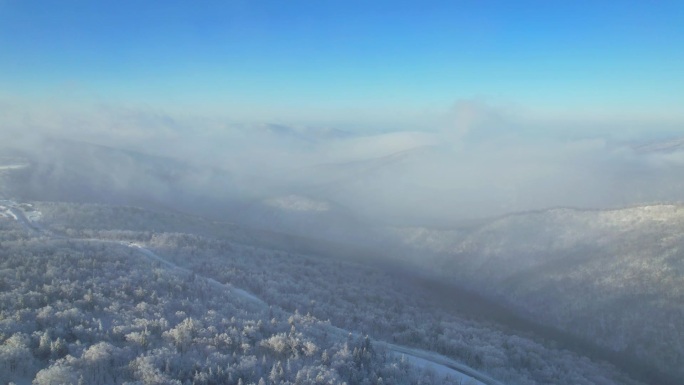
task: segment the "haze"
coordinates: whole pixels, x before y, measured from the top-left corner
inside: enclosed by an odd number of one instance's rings
[[[684,205],[684,2],[400,1],[263,1],[153,2],[127,1],[74,2],[0,0],[0,343],[0,383],[177,383],[302,384],[410,383],[541,384],[676,384],[684,377],[684,342],[680,320],[684,315]]]
[[[42,138],[80,141],[165,156],[201,167],[218,167],[231,173],[245,199],[294,194],[338,204],[366,217],[419,222],[490,216],[509,212],[560,206],[595,208],[679,200],[681,154],[639,152],[636,147],[678,135],[682,122],[682,57],[682,31],[677,19],[682,7],[673,2],[653,6],[615,3],[598,6],[488,3],[462,3],[450,5],[377,3],[360,7],[338,4],[212,4],[202,8],[180,3],[162,10],[133,2],[102,3],[86,7],[60,3],[4,2],[0,4],[2,59],[0,63],[2,141],[5,147],[34,148],[44,158]],[[191,189],[213,197],[227,193],[198,174]],[[124,190],[137,166],[116,168],[116,187]],[[112,170],[92,170],[111,176]]]

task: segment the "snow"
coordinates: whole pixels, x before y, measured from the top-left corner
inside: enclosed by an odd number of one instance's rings
[[[309,198],[297,195],[289,195],[289,196],[273,198],[266,201],[266,204],[283,210],[292,211],[312,211],[321,212],[330,210],[330,205],[326,202],[314,200]]]
[[[439,377],[443,378],[448,375],[450,378],[460,380],[465,385],[503,385],[486,375],[467,366],[435,353],[414,349],[379,341],[374,342],[384,347],[395,354],[404,356],[410,361],[412,365],[422,368],[434,370]],[[263,300],[251,293],[242,289],[236,288],[229,284],[223,284],[211,278],[206,277],[199,275],[195,275],[199,278],[204,280],[214,287],[228,289],[237,296],[264,307],[269,306]],[[185,273],[192,274],[190,270],[181,267],[165,259],[138,243],[120,242],[123,245],[134,248],[144,255],[151,259],[159,262],[171,269]],[[348,334],[349,332],[330,325],[330,329],[335,332],[340,332],[344,335]]]
[[[448,358],[435,353],[392,344],[380,341],[373,341],[378,345],[384,347],[394,355],[403,356],[414,366],[432,371],[440,378],[450,377],[469,385],[501,385],[501,383],[478,371]],[[55,237],[50,232],[35,225],[33,221],[41,218],[42,214],[38,211],[25,211],[24,208],[33,208],[27,204],[20,204],[7,200],[0,200],[0,216],[8,216],[21,223],[27,230]],[[194,274],[188,269],[181,267],[157,254],[140,243],[100,239],[80,239],[80,241],[115,244],[134,249],[149,259],[160,263],[169,269],[186,274]],[[225,284],[211,278],[195,274],[198,278],[219,289],[227,289],[236,296],[261,307],[268,307],[267,303],[248,291]],[[279,202],[293,210],[327,210],[327,204],[295,196],[291,196]],[[347,334],[350,332],[330,325],[330,331]]]
[[[42,232],[48,235],[52,234],[35,226],[34,221],[40,219],[43,214],[39,211],[35,211],[24,212],[20,204],[10,200],[0,200],[0,217],[10,217],[21,224],[28,230],[32,232]],[[134,243],[95,239],[87,239],[84,241],[108,243],[117,243],[128,247],[133,248],[150,259],[159,262],[168,268],[188,274],[193,274],[190,270],[180,267],[158,255],[149,249],[138,243]],[[214,287],[218,287],[223,289],[227,288],[237,296],[251,302],[256,303],[261,306],[268,306],[263,300],[243,289],[236,288],[229,284],[223,284],[211,278],[200,276],[200,278],[205,280]],[[29,204],[22,204],[26,207],[33,207]]]
[[[136,243],[119,242],[122,244],[129,247],[134,248],[144,255],[151,259],[161,263],[170,269],[188,274],[193,274],[190,270],[181,267],[167,260],[140,244]],[[213,286],[222,289],[228,288],[235,295],[248,301],[253,302],[261,306],[268,306],[263,300],[243,289],[236,288],[229,284],[224,284],[219,282],[214,279],[198,275],[197,277],[206,281]]]
[[[8,165],[0,165],[0,171],[9,170],[13,170],[22,169],[28,167],[28,164],[12,164]]]
[[[262,300],[253,294],[248,292],[248,291],[234,287],[229,284],[227,284],[223,286],[225,286],[230,287],[231,291],[241,297],[245,299],[250,300],[256,303],[260,303],[262,305],[267,306],[267,304]]]
[[[173,270],[177,270],[189,273],[189,271],[185,269],[181,268],[174,264],[159,256],[150,250],[137,243],[127,243],[123,242],[123,244],[129,247],[137,249],[141,253],[151,259],[157,261],[161,263],[167,267]]]
[[[415,356],[402,354],[402,356],[407,358],[410,363],[415,366],[433,371],[437,376],[437,378],[444,378],[448,376],[452,379],[459,381],[465,385],[488,385],[485,383],[477,380],[467,375],[446,366]]]
[[[33,220],[38,219],[43,215],[39,211],[35,211],[30,204],[18,204],[12,200],[2,199],[0,202],[0,217],[10,218],[18,222],[29,232],[41,232],[33,223]],[[34,211],[26,212],[24,208],[28,208]]]
[[[449,375],[453,378],[462,379],[463,384],[484,385],[503,385],[502,383],[481,372],[449,358],[433,352],[416,349],[379,341],[375,341],[376,344],[384,347],[395,354],[404,356],[413,364],[422,367],[431,368],[439,374]]]
[[[12,218],[13,220],[18,221],[18,219],[16,215],[12,212],[11,208],[9,208],[5,206],[0,206],[0,217],[8,218]]]
[[[437,353],[408,347],[377,340],[373,340],[374,345],[385,349],[398,357],[404,356],[412,365],[422,368],[434,370],[440,378],[444,378],[447,374],[450,378],[462,381],[462,385],[505,385],[500,382],[481,372],[466,365],[444,356]],[[346,330],[342,329],[333,325],[328,325],[328,331],[339,336],[345,336],[354,334]]]
[[[25,212],[25,215],[29,221],[34,222],[39,221],[42,217],[42,212],[38,211],[31,211],[29,212]]]

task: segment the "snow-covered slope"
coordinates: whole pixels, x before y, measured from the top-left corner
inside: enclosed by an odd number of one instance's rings
[[[1,380],[43,383],[77,383],[81,375],[85,382],[114,383],[129,381],[167,383],[201,382],[232,383],[241,377],[245,383],[259,382],[261,377],[274,384],[303,383],[381,383],[406,384],[457,384],[471,380],[487,384],[509,383],[532,384],[569,383],[640,384],[613,367],[552,346],[533,337],[518,337],[486,323],[470,320],[434,301],[429,291],[376,265],[330,257],[335,254],[304,255],[282,246],[270,248],[267,233],[244,230],[190,216],[149,212],[128,207],[36,203],[30,208],[41,211],[40,227],[27,218],[28,228],[14,227],[5,231],[5,224],[19,221],[0,217],[0,251],[10,251],[0,259],[0,370]],[[115,364],[102,369],[92,357],[112,358]],[[29,206],[12,202],[10,206],[29,210]]]
[[[601,211],[558,209],[504,216],[474,227],[447,231],[420,229],[403,229],[398,231],[399,238],[421,256],[421,264],[449,279],[457,279],[478,291],[499,299],[533,318],[596,341],[613,350],[633,354],[660,365],[661,369],[684,368],[684,341],[681,320],[684,315],[684,205],[662,204]],[[432,251],[432,260],[425,259],[425,250]],[[682,369],[676,369],[677,373],[684,375]]]

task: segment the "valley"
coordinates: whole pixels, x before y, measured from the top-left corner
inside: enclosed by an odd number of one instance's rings
[[[201,290],[222,291],[247,311],[266,322],[261,313],[306,314],[319,330],[313,331],[315,343],[324,335],[323,341],[348,340],[348,336],[371,336],[374,349],[386,352],[388,361],[403,360],[402,355],[410,357],[405,363],[416,378],[442,374],[456,381],[453,370],[461,374],[457,381],[468,381],[469,375],[486,384],[556,382],[563,378],[594,383],[600,378],[620,378],[619,384],[628,380],[607,366],[594,366],[565,351],[556,351],[549,337],[510,321],[512,313],[501,313],[499,319],[490,315],[498,306],[456,295],[456,307],[444,301],[444,287],[435,290],[434,284],[420,284],[405,273],[359,257],[344,260],[340,257],[308,255],[286,251],[282,238],[278,240],[279,249],[268,249],[258,244],[262,238],[245,236],[249,230],[235,231],[233,242],[186,232],[160,232],[121,230],[123,222],[140,223],[136,217],[144,215],[149,226],[155,223],[177,226],[194,226],[192,217],[175,225],[163,219],[167,215],[126,207],[87,206],[35,202],[32,207],[43,215],[33,215],[39,222],[34,224],[24,215],[17,215],[16,224],[19,228],[9,232],[33,249],[50,251],[40,244],[62,245],[83,256],[99,250],[98,255],[125,255],[142,257],[143,266],[164,270],[186,281],[183,287],[200,285]],[[98,215],[99,226],[91,226],[87,216],[102,210],[116,210],[120,215],[111,217],[113,226]],[[57,360],[44,369],[66,366],[65,360]],[[2,245],[16,251],[16,241],[3,240]],[[80,348],[70,345],[68,350],[77,356]],[[205,224],[204,231],[221,224]],[[540,354],[536,360],[529,355],[536,351]],[[15,203],[9,208],[29,207]],[[422,353],[415,348],[440,353]],[[11,319],[7,308],[3,319]],[[35,369],[41,365],[39,360],[33,361]],[[207,294],[198,294],[204,303]],[[111,372],[112,379],[122,375]],[[455,287],[449,290],[458,294],[459,289]],[[526,352],[517,358],[521,348]],[[108,290],[106,284],[99,289]]]
[[[418,1],[89,1],[0,1],[0,385],[683,385],[684,375],[684,2]]]

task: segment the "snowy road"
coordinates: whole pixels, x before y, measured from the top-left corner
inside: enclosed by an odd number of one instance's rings
[[[226,288],[238,296],[244,299],[265,307],[269,305],[256,296],[244,290],[236,288],[229,284],[224,284],[212,278],[199,275],[195,276],[204,280],[214,287],[224,289]],[[188,274],[193,274],[193,272],[188,269],[179,266],[161,257],[152,251],[137,243],[118,242],[129,247],[137,249],[141,253],[151,259],[159,262],[171,269]]]
[[[487,375],[465,365],[457,362],[449,358],[436,353],[397,345],[379,341],[375,341],[374,343],[396,353],[404,355],[411,361],[418,366],[431,367],[437,372],[443,374],[448,374],[453,378],[457,378],[461,377],[464,384],[491,385],[505,385]],[[474,381],[468,382],[472,379]]]
[[[154,261],[158,262],[167,268],[177,272],[190,275],[193,274],[198,278],[203,280],[213,287],[221,289],[227,289],[234,294],[239,297],[263,307],[268,307],[268,304],[253,294],[241,289],[234,287],[229,284],[224,284],[214,279],[197,274],[186,268],[184,268],[160,256],[151,250],[138,243],[94,238],[81,239],[77,238],[70,238],[71,240],[78,241],[103,243],[120,245],[133,249],[147,258]]]
[[[414,365],[418,367],[430,368],[443,377],[448,375],[453,379],[460,379],[463,384],[474,385],[505,385],[483,373],[439,354],[422,350],[405,347],[380,341],[374,341],[374,344],[385,348],[389,351],[405,356]],[[253,294],[241,289],[236,288],[229,285],[220,283],[214,279],[196,274],[197,277],[206,281],[213,286],[221,288],[227,288],[242,298],[253,302],[262,306],[268,307],[268,304]],[[186,273],[191,274],[190,270],[181,267],[161,257],[152,251],[136,243],[119,242],[119,243],[136,249],[149,258],[159,262],[172,269]],[[350,332],[335,328],[347,334]]]
[[[448,376],[469,385],[505,385],[483,373],[451,359],[436,353],[375,340],[373,343],[395,354],[404,356],[415,366],[432,370],[437,374],[443,377]],[[118,245],[134,249],[139,253],[149,259],[160,263],[169,269],[186,274],[194,274],[191,270],[179,266],[155,253],[151,250],[138,243],[122,241],[92,238],[88,239],[78,238],[67,238],[55,235],[32,222],[14,201],[2,200],[0,204],[4,211],[31,233],[62,239],[69,239],[73,241],[105,243]],[[268,307],[267,303],[253,294],[228,284],[224,284],[212,278],[195,274],[196,277],[217,288],[229,290],[236,295],[259,306]],[[346,334],[350,332],[330,325],[332,331]]]

